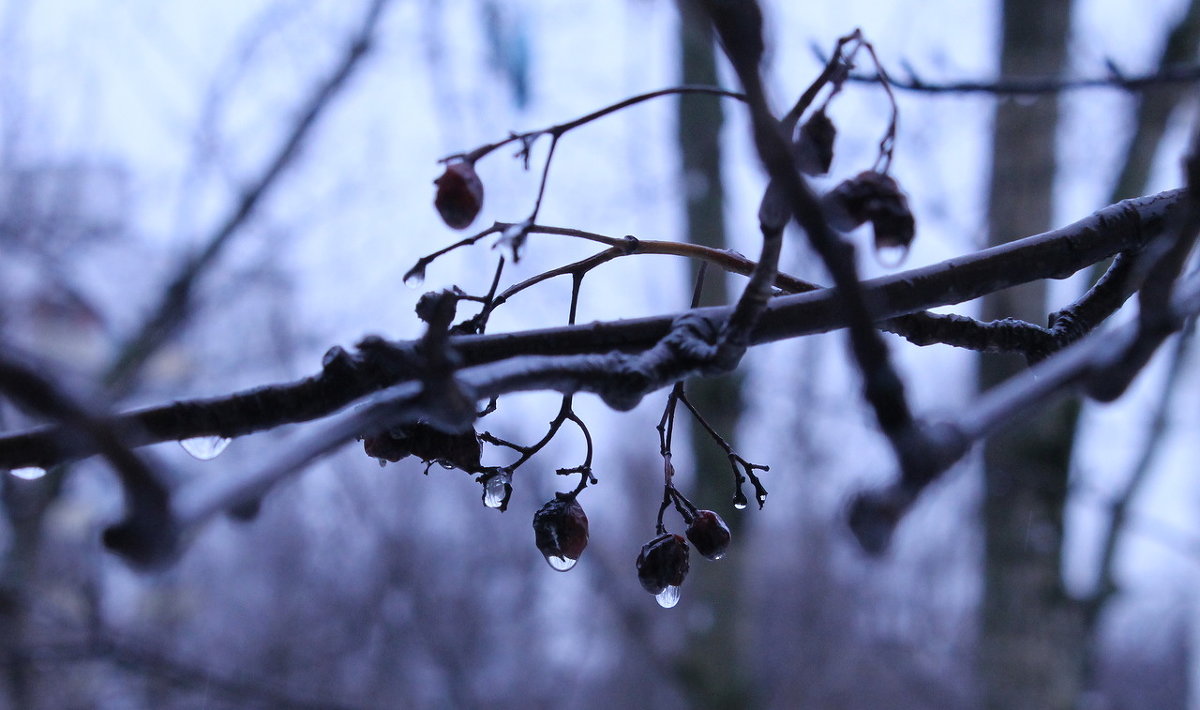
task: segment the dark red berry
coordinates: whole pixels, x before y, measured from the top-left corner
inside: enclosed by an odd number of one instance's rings
[[[716,513],[710,510],[701,510],[697,512],[687,530],[687,538],[695,547],[698,553],[710,560],[717,560],[723,557],[728,547],[731,537],[730,531],[723,519]]]
[[[536,546],[553,568],[559,571],[565,571],[571,568],[580,557],[587,545],[589,537],[587,516],[572,494],[557,493],[555,498],[544,504],[535,514],[533,520]]]
[[[455,229],[465,229],[473,222],[482,207],[484,194],[482,182],[475,171],[472,162],[460,161],[447,165],[445,172],[434,181],[437,188],[435,206],[445,224]]]
[[[636,562],[639,581],[645,590],[656,595],[661,593],[669,586],[681,586],[689,568],[689,547],[683,537],[675,534],[666,533],[651,540],[643,546]]]

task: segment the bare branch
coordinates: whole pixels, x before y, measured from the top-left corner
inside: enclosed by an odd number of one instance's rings
[[[1127,91],[1146,91],[1160,86],[1174,84],[1189,84],[1200,82],[1200,64],[1181,64],[1162,68],[1150,73],[1131,76],[1120,74],[1111,74],[1106,76],[1074,79],[1056,76],[937,82],[928,82],[917,76],[910,69],[908,79],[887,78],[888,83],[895,88],[912,92],[952,94],[976,93],[993,94],[1000,96],[1027,96],[1042,95],[1089,89],[1103,89]],[[878,83],[879,77],[873,74],[851,74],[850,80],[862,83]]]
[[[209,271],[234,237],[242,231],[257,207],[278,182],[279,178],[295,159],[314,126],[348,82],[370,49],[373,36],[383,10],[389,0],[371,0],[362,25],[349,42],[345,52],[330,75],[315,87],[285,139],[260,174],[242,194],[227,216],[205,241],[205,246],[197,253],[186,258],[164,291],[161,300],[139,330],[120,347],[118,354],[103,378],[106,385],[116,393],[130,388],[142,366],[159,348],[173,337],[191,313],[196,285]]]
[[[144,544],[130,545],[128,549],[130,559],[140,564],[148,564],[165,558],[174,547],[176,540],[168,513],[168,490],[156,473],[131,451],[111,423],[91,407],[65,392],[43,375],[43,370],[0,350],[0,391],[26,410],[58,422],[62,429],[60,441],[71,440],[102,455],[110,462],[122,485],[126,503],[126,522],[112,530],[118,539],[130,532],[139,532],[139,542]],[[133,530],[133,526],[141,526],[140,530]],[[143,534],[154,530],[154,535]]]
[[[939,422],[929,428],[927,457],[918,477],[904,470],[898,481],[883,489],[860,494],[849,510],[850,527],[866,551],[877,553],[884,551],[896,526],[923,489],[965,455],[974,444],[1021,415],[1082,388],[1089,396],[1101,385],[1100,394],[1112,392],[1108,383],[1117,378],[1117,387],[1124,388],[1166,337],[1180,328],[1186,319],[1200,313],[1200,275],[1193,275],[1169,288],[1181,243],[1191,246],[1200,227],[1200,211],[1196,200],[1187,197],[1171,217],[1171,228],[1150,241],[1165,244],[1150,270],[1168,275],[1167,301],[1156,305],[1155,315],[1103,332],[1095,332],[1026,372],[988,390],[952,418]]]
[[[1043,278],[1062,278],[1118,252],[1136,249],[1161,231],[1187,195],[1179,189],[1112,205],[1083,220],[1063,228],[936,264],[867,281],[861,286],[882,320],[924,309],[964,302],[1003,288]],[[418,378],[416,343],[366,338],[353,355],[335,346],[326,356],[322,372],[296,382],[253,389],[222,397],[188,400],[136,411],[114,418],[110,425],[130,447],[202,436],[235,437],[283,425],[320,419],[380,389]],[[616,350],[631,352],[646,350],[664,337],[679,314],[491,335],[456,336],[449,339],[465,367],[536,354],[565,355]],[[847,320],[833,289],[772,298],[750,339],[753,345],[843,328]],[[50,426],[0,437],[0,468],[49,465],[94,454],[97,450],[66,435],[61,427]],[[730,312],[729,307],[696,309],[690,313],[720,327]]]

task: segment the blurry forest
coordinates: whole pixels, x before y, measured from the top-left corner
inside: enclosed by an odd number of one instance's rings
[[[1114,403],[1067,397],[1019,417],[898,508],[905,514],[881,554],[868,554],[874,528],[846,525],[851,502],[864,491],[895,490],[896,463],[843,330],[751,347],[735,372],[688,381],[688,400],[739,456],[760,465],[766,505],[734,506],[729,454],[680,405],[672,459],[678,488],[699,507],[717,511],[733,530],[729,554],[716,563],[694,557],[677,606],[663,610],[641,586],[633,563],[665,506],[659,425],[668,389],[621,413],[589,393],[567,398],[574,419],[512,475],[503,513],[485,504],[477,475],[408,458],[382,466],[356,442],[307,463],[266,494],[189,530],[173,563],[146,570],[105,548],[101,532],[122,518],[129,481],[101,456],[0,472],[0,708],[1055,708],[1085,710],[1200,708],[1200,610],[1196,606],[1200,489],[1192,476],[1200,402],[1190,319]],[[421,258],[494,223],[519,224],[533,206],[537,224],[704,247],[759,258],[759,206],[767,180],[747,105],[700,92],[649,99],[553,137],[505,145],[475,165],[487,195],[471,231],[449,230],[432,204],[441,159],[583,116],[641,93],[683,84],[744,90],[716,1],[400,0],[172,3],[2,0],[0,12],[0,463],[20,433],[73,415],[32,384],[44,380],[100,413],[209,398],[328,372],[366,336],[434,343],[414,311],[424,289],[488,293],[503,255],[500,289],[594,255],[597,245],[557,234],[507,229],[429,262],[421,279],[405,278]],[[829,171],[810,180],[821,194],[870,167],[891,135],[886,165],[907,196],[917,231],[902,263],[873,247],[869,228],[849,232],[863,279],[887,276],[1065,226],[1121,200],[1186,186],[1183,162],[1196,129],[1200,1],[1002,0],[992,3],[762,0],[765,99],[780,114],[831,65],[838,39],[860,28],[893,81],[885,92],[864,49],[827,112],[838,133]],[[491,312],[488,334],[657,315],[737,302],[748,280],[708,267],[666,252],[615,258],[581,280],[549,278]],[[1039,359],[932,344],[923,348],[890,333],[884,339],[915,414],[952,418]],[[137,447],[139,458],[174,490],[194,490],[286,463],[307,445],[316,424],[295,423],[246,436]],[[580,497],[590,521],[590,545],[572,570],[556,573],[535,546],[529,520],[558,491],[571,491],[585,450],[595,480]],[[935,311],[1043,324],[1110,268],[1106,263]],[[505,395],[475,429],[526,447],[542,438],[565,400],[553,391]],[[804,229],[785,231],[778,270],[819,285],[833,281]],[[517,457],[512,447],[486,446],[482,465],[499,467]],[[1136,297],[1110,318],[1117,325],[1139,322]]]

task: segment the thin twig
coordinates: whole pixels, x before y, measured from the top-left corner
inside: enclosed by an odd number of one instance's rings
[[[497,149],[515,142],[523,143],[522,154],[527,154],[531,142],[543,135],[560,136],[574,129],[608,115],[645,101],[670,95],[689,94],[702,94],[741,100],[746,99],[742,94],[710,86],[679,86],[661,89],[633,96],[600,109],[573,120],[545,128],[521,133],[514,133],[505,139],[481,146],[471,151],[452,154],[438,161],[444,163],[456,160],[475,162]]]
[[[911,92],[957,94],[974,93],[993,94],[999,96],[1035,96],[1090,89],[1101,89],[1131,91],[1145,91],[1159,86],[1200,82],[1200,64],[1188,64],[1164,67],[1153,72],[1134,76],[1112,74],[1101,77],[1073,78],[1049,77],[1005,78],[993,80],[973,80],[938,82],[928,82],[912,74],[906,79],[888,78],[888,83],[895,88]],[[864,83],[878,83],[879,77],[873,74],[851,74],[849,80]]]

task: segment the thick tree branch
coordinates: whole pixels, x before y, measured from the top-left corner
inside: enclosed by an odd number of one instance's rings
[[[1167,336],[1179,330],[1186,319],[1200,313],[1200,273],[1177,281],[1176,275],[1184,257],[1200,231],[1200,203],[1185,193],[1177,209],[1170,215],[1163,231],[1150,237],[1145,272],[1160,279],[1151,293],[1142,292],[1142,309],[1149,307],[1153,313],[1105,332],[1095,332],[1029,370],[990,389],[957,414],[930,427],[925,477],[914,479],[903,474],[898,481],[883,489],[860,494],[849,510],[849,525],[861,544],[868,552],[879,553],[885,549],[895,528],[922,490],[971,450],[972,445],[1022,415],[1080,389],[1092,396],[1107,397],[1124,390]],[[1196,160],[1189,161],[1189,182],[1200,183]]]
[[[1118,203],[1070,226],[936,264],[863,282],[862,289],[882,320],[929,308],[965,302],[1000,289],[1042,278],[1062,278],[1119,252],[1137,249],[1162,230],[1186,197],[1182,189]],[[223,397],[187,400],[116,416],[107,423],[129,447],[202,436],[232,437],[325,417],[380,389],[419,379],[419,365],[415,342],[388,342],[378,338],[366,338],[353,355],[335,346],[326,356],[322,371],[299,381],[249,390]],[[679,314],[500,334],[450,337],[450,343],[465,367],[535,354],[558,355],[645,351],[666,335]],[[754,345],[842,328],[847,320],[832,289],[772,298],[749,340]],[[0,468],[46,466],[95,454],[97,450],[56,424],[0,437]],[[730,312],[729,308],[699,308],[691,313],[720,327]]]

